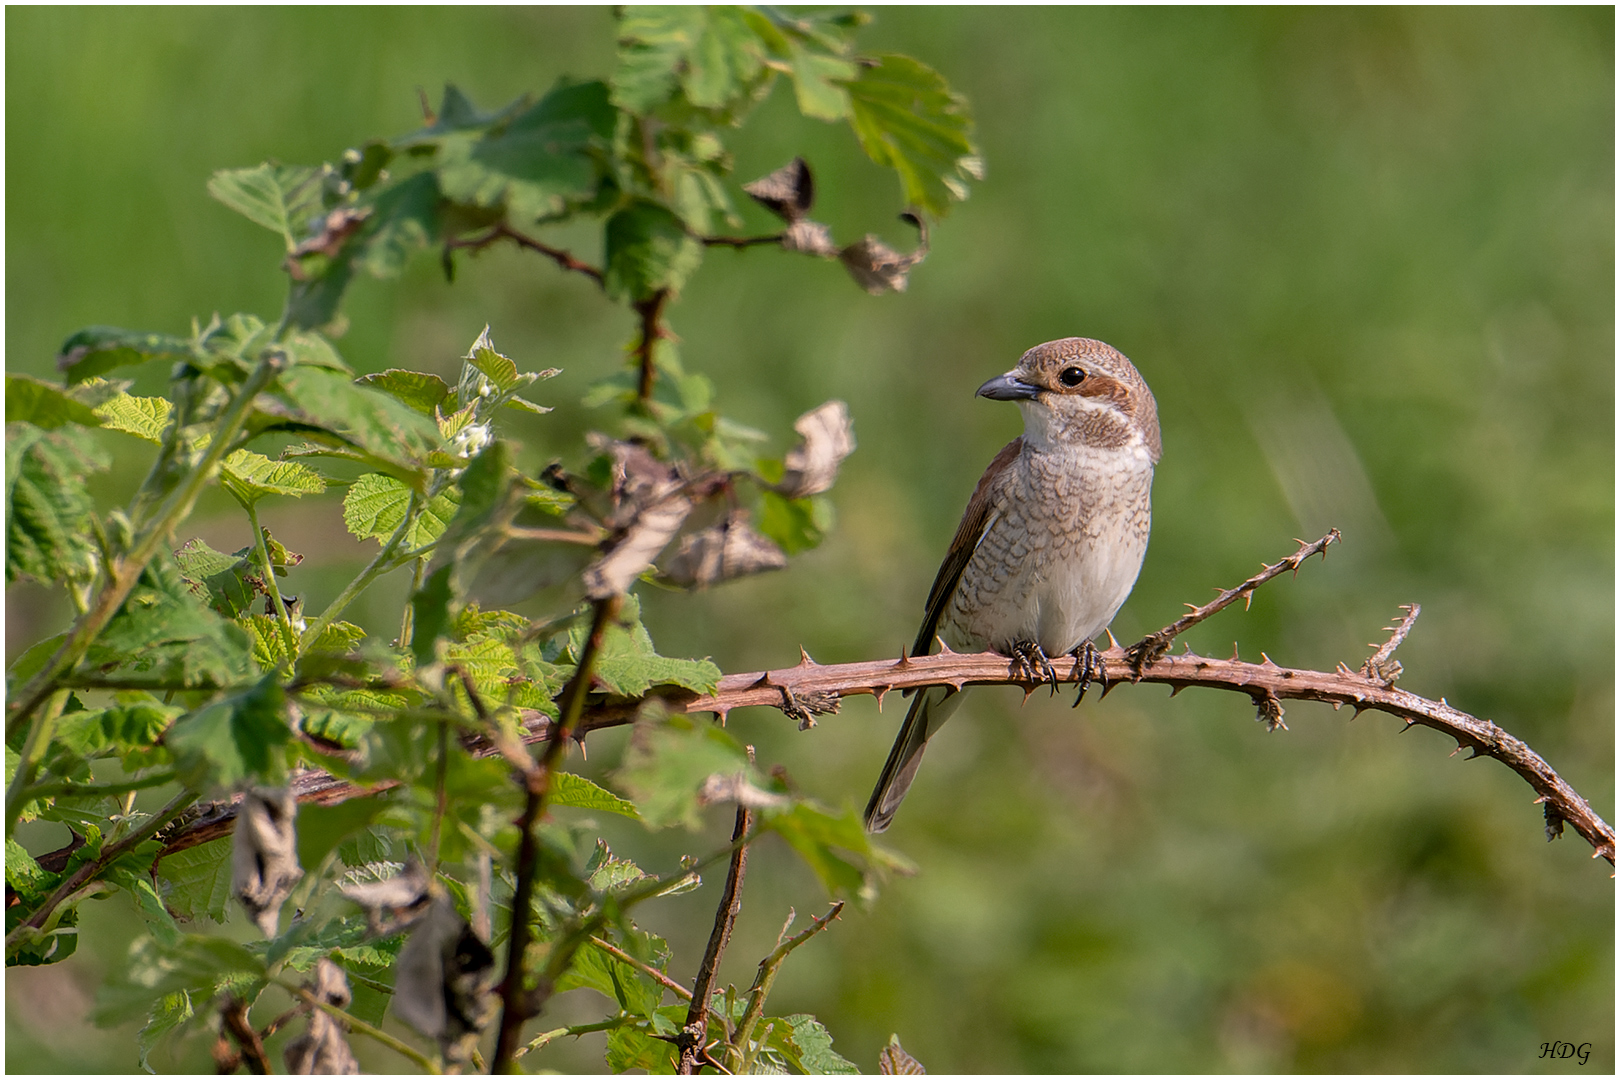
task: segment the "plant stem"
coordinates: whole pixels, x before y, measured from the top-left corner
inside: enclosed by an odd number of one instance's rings
[[[278,977],[271,977],[270,981],[329,1014],[357,1033],[365,1035],[386,1046],[417,1064],[429,1073],[438,1074],[443,1071],[434,1059],[387,1033],[368,1024],[342,1009],[327,1002],[305,988]]]
[[[245,421],[253,400],[287,364],[283,353],[266,350],[218,422],[207,450],[163,507],[156,519],[137,536],[129,553],[106,567],[107,581],[91,610],[76,620],[68,638],[52,658],[19,692],[6,724],[8,741],[15,727],[31,715],[56,687],[59,679],[81,660],[88,648],[115,615],[163,543],[186,516]]]
[[[428,558],[424,556],[416,558],[411,589],[404,606],[398,642],[400,648],[409,648],[413,629],[414,609],[411,599],[420,590],[424,580]]]
[[[26,792],[26,799],[46,798],[71,793],[75,796],[91,797],[129,793],[174,782],[177,778],[174,770],[166,770],[161,772],[137,779],[98,784],[59,782],[36,786]]]
[[[297,658],[299,650],[299,641],[279,590],[265,538],[265,530],[260,526],[254,502],[243,502],[253,530],[256,550],[264,574],[265,588],[271,600],[281,631],[284,646],[287,652],[286,663],[290,666]]]
[[[621,597],[611,596],[596,602],[592,626],[579,658],[578,665],[563,693],[559,723],[553,727],[541,763],[525,775],[526,803],[519,825],[521,831],[516,863],[516,879],[511,911],[507,969],[501,988],[503,1004],[495,1053],[491,1065],[491,1073],[510,1072],[527,1012],[523,987],[525,955],[530,937],[530,911],[538,860],[538,846],[533,831],[543,812],[551,776],[562,757],[573,727],[577,725],[608,623],[618,612]]]
[[[175,818],[199,796],[197,792],[184,790],[138,829],[119,841],[105,848],[99,858],[80,867],[78,871],[62,882],[54,892],[22,923],[6,936],[5,944],[8,948],[21,938],[26,930],[40,928],[59,904],[123,854],[149,839]]]
[[[639,366],[638,401],[645,405],[652,398],[656,375],[656,367],[654,355],[655,342],[667,334],[661,325],[662,312],[669,297],[669,290],[663,288],[645,300],[636,302],[634,306],[641,320],[639,340],[634,351]]]
[[[761,962],[753,984],[748,992],[749,1001],[727,1051],[728,1066],[735,1062],[732,1072],[743,1072],[757,1051],[750,1048],[750,1039],[753,1029],[763,1012],[764,1003],[782,964],[790,953],[822,930],[842,912],[844,901],[836,901],[826,914],[812,921],[811,926],[791,938],[780,940],[775,949]]]
[[[555,1029],[542,1033],[514,1053],[514,1058],[519,1058],[539,1049],[558,1038],[572,1036],[578,1036],[599,1031],[613,1030],[633,1021],[634,1017],[627,1014],[621,1015],[602,1021]]]
[[[5,836],[11,837],[24,803],[38,794],[28,790],[53,734],[56,723],[71,691],[63,689],[53,693],[35,723],[31,725],[20,753],[18,768],[6,792],[5,813]]]
[[[404,516],[398,528],[370,563],[344,589],[313,622],[309,623],[301,638],[303,645],[307,647],[345,610],[347,606],[379,576],[395,568],[400,564],[392,561],[393,555],[414,522],[421,506],[421,496],[413,490]]]

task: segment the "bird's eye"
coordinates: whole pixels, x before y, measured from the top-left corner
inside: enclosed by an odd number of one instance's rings
[[[1078,386],[1086,377],[1085,371],[1078,367],[1067,367],[1059,375],[1060,382],[1066,387],[1072,388]]]

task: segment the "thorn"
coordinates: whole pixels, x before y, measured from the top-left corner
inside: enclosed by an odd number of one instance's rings
[[[1334,701],[1332,705],[1335,711],[1339,711],[1342,707],[1342,702]]]
[[[1245,594],[1244,598],[1245,600],[1245,612],[1249,611],[1252,603],[1253,591]]]
[[[873,687],[873,693],[880,713],[882,712],[883,702],[885,696],[892,687],[886,686]]]
[[[1410,729],[1416,725],[1416,721],[1409,719],[1405,721],[1405,725],[1402,730],[1403,732]]]
[[[1356,673],[1341,661],[1338,661],[1336,670],[1339,675],[1355,675]]]
[[[1188,608],[1191,611],[1198,611],[1198,606],[1193,604],[1184,602],[1184,607]]]
[[[1358,705],[1355,709],[1353,716],[1350,718],[1352,722],[1359,717],[1364,711],[1366,711],[1364,707]]]
[[[935,639],[939,646],[941,654],[952,654],[954,652],[944,640],[942,636],[936,635]]]
[[[761,673],[760,677],[753,683],[748,686],[747,689],[753,689],[761,687],[769,687],[775,685],[771,682],[769,670]]]
[[[1105,699],[1115,686],[1120,684],[1116,682],[1107,682],[1103,684],[1101,692],[1098,701]]]
[[[1171,684],[1170,693],[1170,697],[1173,698],[1185,688],[1185,684]]]
[[[1443,706],[1449,707],[1445,697],[1440,698],[1440,704]]]
[[[1024,689],[1024,696],[1021,702],[1021,708],[1027,704],[1027,702],[1034,691],[1034,687],[1029,687]]]
[[[1473,760],[1473,759],[1485,756],[1480,747],[1474,747],[1471,754],[1466,760]]]
[[[961,678],[948,680],[948,685],[952,686],[953,690],[960,691],[962,690],[965,684],[966,680]]]
[[[1232,653],[1230,660],[1234,662],[1240,660],[1238,648],[1238,644],[1234,641]]]
[[[1448,756],[1448,758],[1454,757],[1466,748],[1465,744],[1459,742],[1456,747]]]
[[[726,726],[726,723],[730,709],[723,709],[721,710],[716,710],[714,714],[718,722],[722,727]]]
[[[1190,642],[1184,642],[1184,656],[1189,656],[1193,655]]]
[[[1263,650],[1261,653],[1263,661],[1263,666],[1278,667]]]
[[[1105,628],[1105,632],[1108,634],[1110,641],[1110,650],[1117,650],[1121,647],[1119,643],[1112,633],[1111,629]]]
[[[902,669],[911,666],[910,660],[905,651],[902,650],[900,657],[895,664],[894,667]]]
[[[1545,803],[1549,796],[1540,796],[1532,801],[1532,805],[1536,805]]]
[[[802,645],[800,646],[801,656],[801,664],[798,666],[809,666],[807,667],[819,666],[810,656]]]

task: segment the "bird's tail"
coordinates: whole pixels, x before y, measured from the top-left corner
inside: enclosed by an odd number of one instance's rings
[[[948,687],[931,687],[918,692],[912,702],[865,812],[865,825],[868,832],[881,833],[887,829],[912,783],[928,740],[959,706],[963,693]]]

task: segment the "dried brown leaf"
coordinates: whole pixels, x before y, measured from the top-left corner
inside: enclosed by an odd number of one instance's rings
[[[810,168],[801,157],[796,157],[792,162],[764,177],[743,185],[743,190],[759,203],[774,214],[791,223],[799,221],[811,208],[814,198],[814,185]]]
[[[412,925],[427,912],[430,901],[430,879],[425,867],[413,860],[397,875],[384,880],[340,885],[340,893],[366,910],[369,931],[373,936],[389,935]]]
[[[784,478],[774,489],[790,498],[804,497],[824,492],[832,486],[841,463],[857,447],[846,403],[834,399],[802,415],[794,424],[803,441],[786,455]]]
[[[879,1053],[879,1074],[884,1075],[924,1075],[928,1072],[925,1067],[903,1049],[896,1034],[892,1034],[889,1042]]]
[[[346,1040],[346,1030],[336,1018],[322,1010],[316,1009],[311,1012],[305,1035],[288,1044],[284,1052],[284,1060],[290,1073],[298,1075],[357,1075],[361,1070]],[[325,957],[316,964],[314,985],[305,985],[319,1000],[338,1008],[348,1007],[352,997],[344,971]]]
[[[232,893],[266,937],[275,937],[280,907],[304,873],[297,863],[294,821],[297,807],[289,789],[254,788],[246,792],[238,811],[232,850]]]
[[[750,527],[748,511],[736,510],[727,515],[723,520],[683,539],[680,548],[664,569],[663,578],[673,585],[702,587],[733,578],[786,567],[788,559],[778,546]]]
[[[840,252],[827,225],[805,219],[793,222],[781,235],[781,245],[786,251],[803,253],[825,258],[839,257]]]
[[[482,1029],[490,1023],[499,1001],[488,989],[495,966],[494,955],[456,910],[450,896],[435,887],[427,912],[416,924],[397,958],[393,1007],[397,1016],[421,1033],[440,1042],[446,1061],[467,1062]]]

